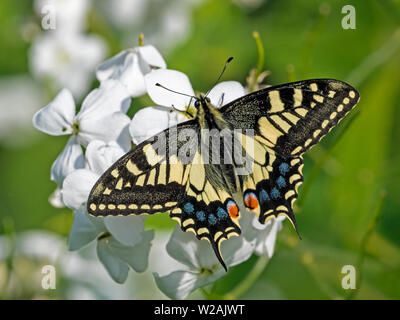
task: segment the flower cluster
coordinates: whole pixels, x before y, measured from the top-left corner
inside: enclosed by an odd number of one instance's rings
[[[33,44],[30,49],[29,55],[30,69],[35,78],[42,80],[51,90],[57,90],[64,87],[68,88],[76,98],[81,98],[87,91],[93,78],[93,70],[97,64],[103,60],[106,54],[106,46],[103,40],[98,35],[85,33],[87,15],[91,5],[91,0],[35,0],[34,4],[34,8],[37,14],[41,17],[43,22],[47,19],[51,22],[48,29],[35,38]]]
[[[35,114],[33,120],[34,126],[43,132],[52,135],[69,135],[70,137],[64,149],[53,163],[50,178],[58,185],[50,203],[59,206],[66,206],[74,211],[74,219],[69,238],[69,250],[77,250],[96,240],[98,258],[115,281],[121,283],[126,281],[130,267],[139,273],[147,269],[149,253],[155,232],[145,230],[144,216],[111,217],[99,218],[89,216],[86,210],[86,202],[90,191],[95,182],[106,169],[131,148],[132,143],[137,144],[165,129],[187,120],[184,111],[191,107],[191,101],[189,97],[172,93],[154,84],[159,83],[190,96],[195,94],[188,77],[180,71],[167,69],[164,59],[154,46],[146,45],[132,48],[124,51],[97,66],[96,75],[100,85],[89,93],[83,101],[78,112],[70,88],[63,88],[50,103]],[[161,291],[171,298],[183,299],[196,289],[213,282],[226,273],[216,258],[208,242],[199,240],[191,233],[184,233],[177,226],[166,245],[166,251],[170,257],[177,261],[181,267],[170,270],[150,266],[157,284]],[[222,252],[228,266],[234,266],[248,259],[253,253],[262,256],[272,257],[276,236],[281,227],[281,219],[272,219],[265,225],[260,225],[254,214],[243,214],[241,221],[243,235],[226,241],[222,245]],[[227,81],[220,83],[210,90],[209,97],[212,103],[219,107],[245,94],[245,88],[237,81]],[[132,98],[148,94],[155,104],[139,110],[131,119],[127,114]]]

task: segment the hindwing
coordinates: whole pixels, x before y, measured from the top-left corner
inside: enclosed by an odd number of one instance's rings
[[[239,207],[228,192],[221,188],[212,185],[206,175],[206,165],[210,166],[212,164],[203,164],[201,155],[198,151],[194,157],[194,162],[191,166],[189,176],[189,180],[186,186],[185,194],[183,198],[179,203],[177,208],[173,209],[170,215],[174,220],[178,221],[183,231],[192,231],[198,239],[205,239],[209,241],[218,259],[224,268],[227,269],[222,257],[220,247],[222,241],[228,239],[232,236],[238,236],[241,232],[238,220],[240,216]]]

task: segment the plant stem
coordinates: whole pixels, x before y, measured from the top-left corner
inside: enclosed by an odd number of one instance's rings
[[[256,42],[258,53],[258,59],[256,72],[255,79],[257,79],[262,72],[263,71],[264,63],[264,48],[258,31],[254,31],[253,34],[253,36]]]
[[[264,256],[260,256],[257,261],[254,265],[252,269],[242,281],[232,290],[229,293],[225,294],[224,298],[228,300],[233,300],[237,299],[245,293],[253,284],[259,277],[264,270],[268,263],[269,260],[270,259]]]

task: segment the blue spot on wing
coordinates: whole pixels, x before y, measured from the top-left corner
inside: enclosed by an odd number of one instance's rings
[[[228,217],[228,216],[227,212],[223,209],[222,208],[218,208],[217,211],[217,215],[219,219],[224,219]]]
[[[216,224],[217,223],[217,219],[214,214],[209,214],[208,218],[208,222],[212,225]]]
[[[271,197],[274,199],[276,199],[280,197],[280,193],[276,187],[274,187],[271,191]]]
[[[202,222],[204,222],[206,218],[205,219],[205,215],[204,211],[197,211],[196,214],[197,219]]]
[[[286,183],[285,179],[281,176],[276,180],[276,182],[279,188],[283,188],[286,187]]]
[[[267,192],[263,189],[262,189],[259,194],[259,197],[261,202],[265,202],[269,200],[269,196]]]
[[[279,170],[282,175],[284,175],[289,172],[290,168],[288,164],[284,162],[279,165]]]
[[[190,214],[194,212],[194,206],[192,204],[188,202],[188,203],[185,204],[183,208],[186,213]]]

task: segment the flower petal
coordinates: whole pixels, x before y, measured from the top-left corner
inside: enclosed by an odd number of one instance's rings
[[[166,63],[165,61],[159,52],[154,46],[150,45],[144,45],[146,46],[141,46],[136,49],[139,51],[141,57],[148,65],[157,67],[162,68],[166,68]]]
[[[137,244],[142,241],[142,234],[144,231],[144,222],[145,216],[140,216],[131,215],[129,216],[108,216],[104,218],[104,222],[107,228],[114,238],[123,244],[128,246],[132,246]]]
[[[63,135],[67,134],[72,133],[72,128],[71,126],[73,122],[75,113],[75,104],[71,92],[67,89],[62,89],[52,101],[48,105],[36,112],[33,118],[33,125],[39,130],[48,134],[53,135]]]
[[[57,183],[60,188],[66,176],[74,170],[84,168],[84,164],[85,164],[83,152],[81,147],[74,136],[71,136],[68,141],[66,146],[57,158],[52,165],[51,170],[51,180]]]
[[[154,237],[154,232],[152,231],[142,233],[143,241],[142,241],[134,246],[127,246],[121,243],[112,236],[106,237],[98,241],[98,255],[101,262],[105,265],[111,276],[119,279],[121,269],[123,269],[122,265],[131,266],[136,272],[142,272],[146,270],[148,263],[148,256],[151,245],[151,241]]]
[[[144,75],[151,71],[150,67],[144,63],[140,63],[141,58],[135,53],[134,53],[127,56],[123,68],[119,69],[114,77],[120,80],[126,87],[128,91],[132,97],[138,97],[146,93],[146,88],[145,84]]]
[[[107,143],[103,141],[99,140],[94,140],[88,144],[86,151],[86,159],[90,170],[99,175],[101,175],[115,162],[121,157],[125,154],[125,150],[124,150],[114,141]]]
[[[173,299],[182,299],[186,298],[189,294],[198,288],[202,287],[206,285],[214,282],[226,274],[225,270],[222,268],[211,272],[207,271],[203,272],[193,271],[180,271],[182,270],[175,271],[165,276],[160,276],[156,273],[153,273],[156,283],[158,287],[164,294]]]
[[[239,264],[249,259],[253,253],[255,249],[256,242],[255,240],[251,241],[248,241],[243,237],[238,236],[224,241],[221,245],[221,250],[222,254],[226,261],[226,264],[231,267]]]
[[[126,99],[130,100],[129,94],[124,86],[119,81],[112,79],[101,82],[100,87],[91,91],[82,103],[82,107],[76,118],[78,122],[89,119],[98,119],[109,115],[115,112],[121,111],[125,113],[127,111],[126,106],[127,106]]]
[[[127,278],[129,270],[129,267],[126,262],[123,261],[114,254],[112,247],[115,241],[111,236],[98,240],[97,247],[97,254],[99,259],[106,269],[114,281],[121,284],[125,282]]]
[[[96,67],[96,76],[99,81],[103,81],[112,77],[113,74],[120,68],[124,65],[127,55],[130,54],[129,50],[125,50],[105,61]]]
[[[198,272],[188,271],[175,271],[170,274],[165,276],[161,276],[157,273],[153,273],[156,283],[159,289],[167,296],[172,299],[185,299],[196,287],[196,283],[198,276]]]
[[[174,271],[179,270],[186,270],[187,266],[179,262],[168,254],[166,254],[166,246],[171,236],[171,232],[167,229],[168,230],[157,230],[155,237],[152,242],[152,246],[150,254],[149,261],[152,267],[152,271],[156,272],[162,276],[166,275]]]
[[[218,84],[212,88],[208,95],[213,105],[218,108],[229,103],[230,102],[245,95],[245,90],[243,86],[239,82],[235,81],[226,81]]]
[[[166,129],[188,120],[185,116],[180,113],[175,111],[170,108],[164,107],[146,107],[136,112],[129,126],[129,131],[133,141],[136,145],[159,133]]]
[[[222,266],[217,259],[208,241],[199,241],[191,232],[184,232],[178,227],[176,227],[167,245],[167,251],[170,256],[183,264],[187,265],[190,269],[195,270],[207,269],[216,272],[224,270]],[[230,266],[234,266],[250,258],[255,248],[256,240],[248,241],[242,237],[235,237],[222,242],[221,251],[227,265]]]
[[[257,239],[257,244],[255,250],[256,255],[266,256],[270,258],[273,256],[274,252],[275,245],[278,232],[282,229],[282,221],[285,217],[278,217],[278,218],[270,220],[267,227],[263,230],[259,232]]]
[[[65,179],[63,183],[62,192],[63,201],[67,207],[77,210],[86,202],[90,192],[93,186],[99,177],[100,176],[89,170],[85,169],[78,169],[69,174]]]
[[[129,128],[130,118],[122,112],[115,112],[113,114],[99,118],[86,117],[81,119],[80,126],[80,131],[78,135],[78,140],[82,145],[87,146],[90,141],[97,140],[101,140],[107,142],[115,141],[127,152],[130,148],[130,139]]]
[[[120,81],[120,83],[124,85],[132,97],[137,97],[146,93],[146,89],[144,79],[144,75],[151,71],[151,65],[165,68],[165,62],[157,50],[151,46],[145,46],[140,48],[136,47],[132,49],[126,50],[120,53],[114,57],[108,60],[97,68],[97,76],[99,80],[104,81],[107,79],[114,79]]]
[[[48,199],[50,204],[54,207],[57,208],[64,208],[65,206],[63,202],[62,197],[61,189],[57,188],[50,194],[50,195]]]
[[[117,255],[137,272],[142,272],[146,270],[148,266],[148,261],[150,250],[152,244],[151,242],[154,237],[154,231],[148,231],[142,233],[142,241],[132,247],[120,247],[118,250],[114,247],[114,251]]]
[[[74,213],[74,219],[71,230],[69,236],[68,243],[69,251],[78,250],[92,241],[101,233],[106,231],[103,221],[98,221],[95,224],[94,222],[96,218],[91,219],[83,205]]]
[[[173,106],[178,109],[183,111],[192,98],[171,92],[163,88],[156,86],[157,82],[169,89],[188,95],[193,96],[194,92],[189,80],[187,76],[183,73],[175,70],[160,69],[158,70],[154,70],[146,75],[145,76],[145,80],[147,91],[150,97],[156,104],[169,107]]]
[[[194,237],[194,235],[189,232],[184,232],[177,226],[176,226],[167,244],[166,248],[169,255],[176,260],[192,269],[197,269],[201,267],[199,259],[199,247],[200,241]]]

